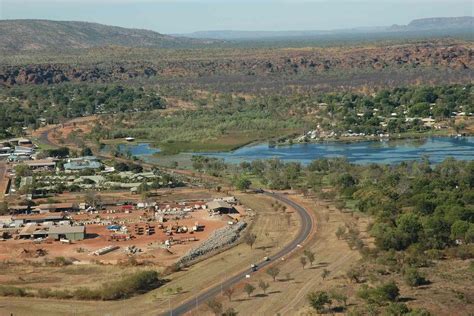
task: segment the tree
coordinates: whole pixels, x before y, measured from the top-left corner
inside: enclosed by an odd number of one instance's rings
[[[310,263],[311,267],[312,266],[314,261],[315,261],[315,253],[312,251],[307,249],[307,250],[304,251],[304,254]]]
[[[235,185],[238,190],[243,191],[244,191],[250,188],[251,184],[251,181],[245,177],[241,176],[236,182]]]
[[[273,281],[276,281],[276,278],[280,272],[280,269],[277,267],[271,266],[273,267],[269,267],[266,271],[267,274],[270,275],[273,279]]]
[[[266,293],[266,291],[269,287],[269,283],[262,280],[260,280],[258,285],[261,290],[262,290],[265,295]]]
[[[370,288],[366,285],[362,286],[358,293],[358,296],[365,300],[370,304],[375,304],[382,305],[386,302],[393,302],[397,300],[400,294],[399,289],[395,282],[392,281],[375,288]]]
[[[3,201],[5,202],[0,202],[0,215],[4,215],[8,214],[9,207],[7,202]]]
[[[99,205],[101,204],[101,199],[99,195],[94,191],[89,191],[85,194],[84,198],[84,202],[89,205],[95,208]]]
[[[308,301],[312,308],[314,309],[319,313],[323,312],[326,304],[331,304],[332,302],[327,293],[323,291],[318,291],[320,292],[312,292],[308,293],[307,298]]]
[[[228,298],[230,302],[232,300],[232,296],[234,292],[234,288],[230,287],[228,288],[226,288],[223,293],[224,293],[224,295],[228,297]]]
[[[246,283],[244,286],[244,291],[248,296],[250,299],[251,294],[254,292],[255,288],[252,284]]]
[[[324,269],[321,275],[323,279],[323,280],[330,275],[330,271],[326,269]]]
[[[302,265],[303,269],[304,269],[307,262],[306,257],[302,256],[301,258],[300,256],[300,262]]]
[[[461,220],[456,220],[451,227],[451,239],[455,240],[457,239],[464,240],[466,235],[466,232],[469,230],[470,224],[469,222]]]
[[[221,315],[223,311],[223,304],[215,299],[214,297],[206,302],[207,307],[217,316],[217,315]]]
[[[244,241],[246,241],[244,242],[252,248],[256,241],[257,237],[255,234],[249,233],[245,236]]]
[[[88,147],[84,147],[81,151],[81,156],[93,156],[93,154],[92,150]]]
[[[16,165],[14,169],[15,169],[15,173],[17,177],[24,177],[29,176],[32,174],[28,166],[27,165],[22,163],[23,164]]]

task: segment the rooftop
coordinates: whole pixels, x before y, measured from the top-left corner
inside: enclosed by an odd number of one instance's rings
[[[75,208],[75,205],[72,203],[53,203],[49,204],[41,204],[36,207],[36,208],[44,210],[51,209],[71,209]]]
[[[57,226],[51,226],[49,230],[49,233],[61,234],[70,233],[85,233],[85,226],[74,226],[64,225],[61,225]]]
[[[212,210],[217,209],[223,208],[230,209],[233,207],[228,203],[224,201],[212,201],[207,203],[208,208]]]

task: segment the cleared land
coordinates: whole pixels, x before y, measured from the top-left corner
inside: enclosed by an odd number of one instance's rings
[[[191,298],[200,291],[220,281],[237,272],[248,269],[250,264],[282,248],[293,236],[297,229],[298,223],[295,216],[291,210],[287,210],[288,216],[280,210],[276,210],[271,206],[274,201],[270,198],[259,195],[237,195],[238,199],[245,205],[255,211],[255,217],[249,229],[253,233],[257,235],[257,240],[252,250],[247,244],[240,244],[224,252],[202,261],[185,270],[169,275],[170,282],[161,288],[144,295],[123,301],[109,302],[87,302],[35,299],[32,305],[31,299],[13,298],[0,298],[0,313],[13,313],[17,315],[63,315],[71,312],[71,303],[75,307],[75,315],[102,315],[108,313],[114,315],[127,315],[131,313],[143,315],[155,315],[168,309],[169,303],[173,306],[179,302]],[[43,276],[51,276],[62,269],[53,267],[44,271]],[[96,274],[92,273],[87,277],[91,280],[97,280],[96,286],[104,282],[105,278],[95,279]],[[121,267],[122,274],[135,270],[137,267]],[[179,294],[168,294],[171,288],[173,293],[179,286],[184,290]],[[55,283],[46,284],[43,286],[51,286],[57,284],[67,285],[58,278]],[[80,279],[72,279],[71,282],[80,282]],[[40,279],[39,284],[44,284]],[[16,276],[19,271],[15,271]]]

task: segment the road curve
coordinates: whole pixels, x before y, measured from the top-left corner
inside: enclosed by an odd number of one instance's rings
[[[263,194],[274,198],[294,208],[300,217],[301,222],[301,226],[297,236],[293,241],[288,244],[276,254],[271,257],[269,261],[265,261],[257,262],[259,269],[263,268],[273,262],[280,260],[289,254],[299,246],[310,234],[312,230],[313,224],[312,218],[307,211],[303,207],[281,194],[270,192],[264,192]],[[238,274],[216,285],[195,297],[173,308],[162,314],[163,315],[182,315],[192,310],[200,304],[205,302],[217,295],[224,290],[235,285],[245,279],[247,274],[252,274],[251,270],[249,269]]]

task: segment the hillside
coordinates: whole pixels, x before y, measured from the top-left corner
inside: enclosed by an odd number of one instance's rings
[[[158,33],[150,30],[134,29],[85,22],[38,20],[0,20],[0,50],[7,51],[44,50],[62,50],[74,48],[85,48],[109,46],[142,47],[164,48],[185,47],[193,45],[207,45],[213,43],[213,41],[184,38],[179,38]]]
[[[462,28],[473,30],[474,26],[474,17],[468,16],[463,17],[441,17],[429,18],[417,19],[410,22],[407,26],[408,29],[428,30],[439,29],[464,29]]]
[[[345,36],[362,35],[369,37],[378,35],[384,37],[391,38],[395,34],[402,36],[415,32],[434,33],[441,35],[455,35],[464,32],[472,32],[474,25],[474,17],[466,16],[464,17],[441,17],[416,19],[405,25],[382,26],[374,27],[360,27],[343,29],[327,30],[306,30],[284,31],[253,31],[231,30],[201,31],[185,34],[179,34],[176,36],[185,36],[190,38],[203,39],[208,38],[226,40],[252,40],[275,39],[287,40],[290,39],[326,39],[328,38],[337,39]]]

